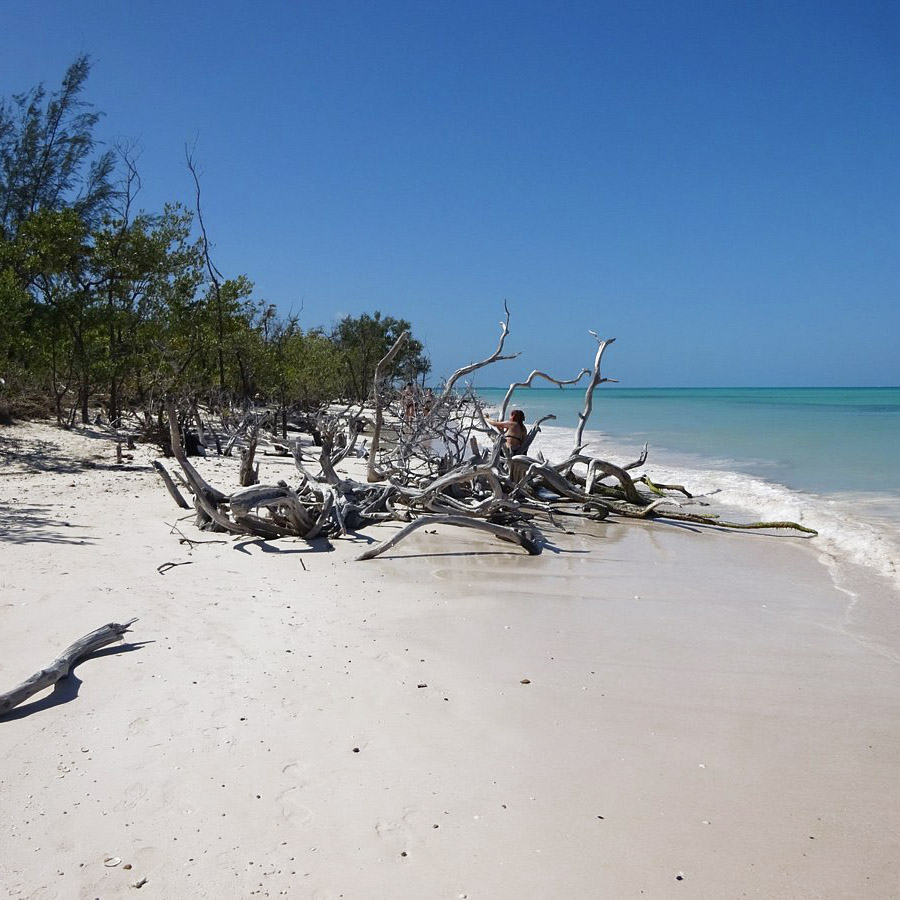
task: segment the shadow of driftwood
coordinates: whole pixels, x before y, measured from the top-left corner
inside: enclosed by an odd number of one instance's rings
[[[569,549],[563,548],[556,544],[544,540],[541,544],[541,548],[556,555],[590,555],[592,551],[589,549]]]
[[[74,700],[78,695],[82,682],[74,673],[76,668],[87,661],[106,656],[138,650],[152,641],[127,643],[101,649],[79,661],[72,668],[68,676],[57,681],[49,694],[37,700],[30,701],[15,708],[4,715],[0,715],[0,722],[13,721]]]
[[[38,542],[61,544],[79,544],[92,543],[94,538],[82,535],[73,530],[71,523],[54,515],[52,508],[44,506],[0,506],[0,542],[19,544]]]
[[[479,557],[510,557],[527,559],[532,557],[521,548],[511,545],[509,550],[502,549],[461,551],[415,552],[400,553],[394,552],[386,552],[373,559],[364,562],[373,562],[377,560],[404,559],[425,559]]]
[[[334,548],[330,541],[322,539],[316,539],[316,541],[303,547],[297,547],[279,546],[277,542],[261,538],[253,538],[239,541],[233,545],[235,549],[250,556],[250,548],[257,547],[264,553],[287,554],[302,554],[332,552]]]

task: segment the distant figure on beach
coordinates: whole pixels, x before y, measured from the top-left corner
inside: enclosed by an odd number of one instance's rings
[[[404,418],[410,421],[413,419],[415,410],[415,392],[412,382],[407,382],[401,396],[404,404]]]
[[[516,409],[511,412],[509,421],[500,421],[487,419],[488,424],[505,432],[506,440],[506,445],[512,454],[518,453],[523,446],[527,435],[527,431],[524,424],[525,418],[523,411]]]

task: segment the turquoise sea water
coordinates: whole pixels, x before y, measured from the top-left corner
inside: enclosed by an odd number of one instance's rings
[[[651,450],[672,451],[733,463],[736,469],[780,482],[795,489],[822,491],[883,491],[900,496],[900,388],[674,388],[634,389],[601,386],[596,390],[588,430],[625,442],[650,442]],[[517,389],[511,405],[525,409],[528,422],[552,412],[558,417],[551,425],[575,428],[584,403],[584,391],[551,389]],[[500,405],[507,389],[485,389],[478,392],[490,404]]]
[[[677,388],[633,389],[601,385],[594,392],[593,409],[584,437],[590,453],[621,464],[636,459],[644,442],[650,442],[650,456],[644,470],[654,478],[682,483],[689,489],[716,496],[716,501],[758,518],[788,518],[819,529],[818,545],[837,563],[862,564],[900,586],[900,387],[865,388]],[[551,459],[563,459],[573,447],[575,430],[584,402],[584,389],[533,388],[516,390],[509,408],[523,408],[528,424],[551,412],[558,418],[544,426],[533,448]],[[487,388],[477,392],[489,407],[498,410],[507,389]]]

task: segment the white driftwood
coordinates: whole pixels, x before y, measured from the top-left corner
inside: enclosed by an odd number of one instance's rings
[[[518,387],[530,387],[532,382],[536,377],[540,377],[556,385],[561,389],[566,385],[572,385],[576,384],[586,375],[591,374],[591,369],[583,368],[579,374],[573,379],[565,380],[559,380],[539,370],[533,370],[524,382],[515,382],[510,385],[502,404],[499,416],[500,420],[506,420],[507,410],[514,392]]]
[[[271,527],[267,530],[280,532],[271,536],[283,536],[290,533],[303,537],[312,529],[314,523],[309,513],[300,502],[298,496],[291,488],[281,485],[272,486],[254,485],[233,493],[229,500],[231,511],[236,521],[250,523],[252,528],[258,526],[260,522]],[[270,523],[252,514],[253,509],[268,508],[289,523],[290,527],[282,527],[274,520]]]
[[[374,376],[374,383],[375,419],[371,450],[367,470],[367,481],[372,482],[383,481],[385,477],[384,473],[377,469],[376,461],[380,443],[381,432],[383,425],[383,404],[381,392],[382,381],[389,365],[397,355],[409,336],[409,331],[403,331],[388,352],[377,364]]]
[[[505,320],[500,323],[501,333],[497,349],[490,356],[479,362],[469,364],[458,369],[448,378],[438,403],[442,404],[451,394],[456,383],[460,379],[473,372],[497,361],[514,359],[518,357],[519,353],[508,355],[501,355],[506,338],[509,333],[509,323],[510,315],[508,307],[504,302],[505,314]]]
[[[670,518],[723,527],[811,529],[792,523],[723,523],[708,515],[683,512],[665,494],[677,491],[691,497],[682,486],[658,484],[630,473],[647,461],[646,444],[637,462],[621,465],[585,455],[583,436],[592,409],[593,389],[611,379],[601,377],[602,355],[613,339],[602,340],[592,331],[598,345],[571,455],[561,463],[550,463],[529,447],[547,416],[534,422],[517,454],[511,454],[501,434],[489,450],[472,446],[473,433],[490,433],[481,404],[471,385],[457,393],[453,387],[463,376],[501,359],[509,328],[509,311],[507,306],[497,350],[483,361],[456,369],[437,398],[420,391],[411,416],[387,396],[389,366],[409,336],[402,333],[375,369],[375,427],[365,484],[340,475],[335,465],[355,447],[363,408],[330,406],[318,412],[313,436],[321,449],[319,474],[306,469],[298,440],[292,449],[300,480],[295,489],[282,482],[275,486],[256,486],[228,495],[205,483],[182,450],[173,400],[167,401],[173,452],[182,470],[172,474],[193,493],[200,527],[217,526],[233,533],[257,535],[266,539],[294,535],[310,541],[320,536],[349,534],[377,521],[395,520],[410,523],[387,541],[360,556],[360,560],[375,557],[427,523],[474,528],[517,542],[530,553],[539,552],[540,531],[528,524],[537,520],[558,527],[552,516],[557,513],[595,520],[613,515],[644,519]],[[516,387],[528,387],[538,376],[561,386],[581,381],[587,369],[574,379],[563,382],[535,369],[524,382],[514,382],[503,401],[504,416]],[[398,423],[389,448],[380,447],[388,414],[394,414]]]
[[[240,452],[241,458],[239,473],[239,482],[242,487],[250,487],[257,484],[259,480],[259,464],[254,465],[254,461],[258,440],[258,426],[255,425],[251,432],[247,446],[242,448]]]
[[[178,489],[169,473],[161,463],[157,460],[153,460],[152,465],[162,479],[169,493],[175,501],[178,506],[183,509],[189,509],[191,508]]]
[[[445,515],[421,516],[402,528],[390,538],[359,555],[356,560],[360,561],[375,558],[395,546],[410,534],[422,526],[443,524],[469,528],[487,532],[504,540],[519,544],[531,555],[539,555],[540,548],[531,535],[517,529],[463,516]]]
[[[590,334],[598,341],[598,347],[595,358],[592,377],[585,393],[585,401],[583,410],[578,416],[579,422],[576,433],[575,446],[580,448],[583,444],[582,435],[592,410],[593,393],[598,384],[615,380],[601,377],[601,361],[605,350],[616,338],[601,340],[595,332],[591,331]]]
[[[230,456],[233,448],[238,439],[250,426],[253,422],[255,418],[255,413],[246,413],[241,421],[230,436],[222,452],[223,456]]]
[[[604,477],[615,477],[619,482],[627,500],[635,504],[641,504],[645,500],[635,486],[631,477],[625,469],[607,461],[578,454],[568,459],[569,468],[576,463],[585,463],[588,469],[585,487],[586,493],[591,493],[599,471]]]
[[[97,650],[109,644],[120,640],[138,618],[133,618],[123,624],[109,623],[84,636],[72,644],[46,668],[42,669],[11,690],[0,695],[0,716],[4,715],[35,694],[69,675],[72,668],[81,660]]]
[[[518,452],[521,454],[526,454],[537,435],[541,431],[540,426],[544,421],[556,419],[556,415],[551,413],[543,416],[534,422],[528,431],[525,439],[520,447]]]
[[[638,460],[622,466],[623,470],[629,470],[634,468],[638,468],[644,465],[647,459],[648,455],[649,446],[648,442],[645,442]]]
[[[232,521],[218,509],[218,504],[228,499],[224,493],[209,485],[199,474],[187,458],[182,447],[177,424],[177,411],[173,397],[166,397],[166,410],[169,421],[171,446],[173,454],[181,468],[198,504],[207,517],[229,533],[248,534],[254,533],[249,527]]]
[[[412,499],[427,498],[453,485],[473,480],[477,478],[484,478],[490,486],[494,497],[498,499],[502,497],[502,489],[498,478],[491,466],[467,466],[457,471],[449,473],[429,484],[423,489],[416,489],[405,487],[398,487],[399,492]]]
[[[200,475],[188,459],[183,449],[178,429],[177,409],[174,400],[171,396],[166,398],[166,412],[169,420],[170,440],[173,455],[183,471],[192,489],[203,494],[213,502],[218,503],[226,498],[225,494],[209,485]]]
[[[512,456],[513,462],[528,466],[526,476],[530,480],[537,477],[551,490],[564,497],[581,502],[595,502],[599,498],[587,494],[551,467],[546,465],[542,465],[529,457],[523,456]]]

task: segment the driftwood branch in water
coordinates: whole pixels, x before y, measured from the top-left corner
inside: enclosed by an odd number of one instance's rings
[[[661,509],[657,511],[655,507],[652,518],[669,519],[707,525],[712,527],[741,530],[776,530],[783,529],[794,530],[814,536],[818,534],[816,530],[791,521],[762,521],[746,523],[737,523],[719,519],[716,514],[687,513]]]
[[[357,557],[358,561],[375,558],[390,549],[419,528],[429,525],[450,525],[469,528],[487,532],[504,540],[519,544],[531,555],[538,555],[541,550],[533,535],[522,529],[518,529],[464,516],[448,515],[432,515],[416,519],[402,528],[390,538],[364,552]]]
[[[133,618],[123,624],[109,623],[84,636],[72,644],[58,657],[51,663],[11,690],[0,695],[0,716],[4,715],[35,694],[69,675],[72,668],[81,660],[102,647],[120,640],[138,618]]]
[[[691,500],[694,496],[681,485],[655,483],[646,475],[641,475],[636,481],[645,484],[654,494],[661,495],[666,491],[675,492],[679,492]]]

